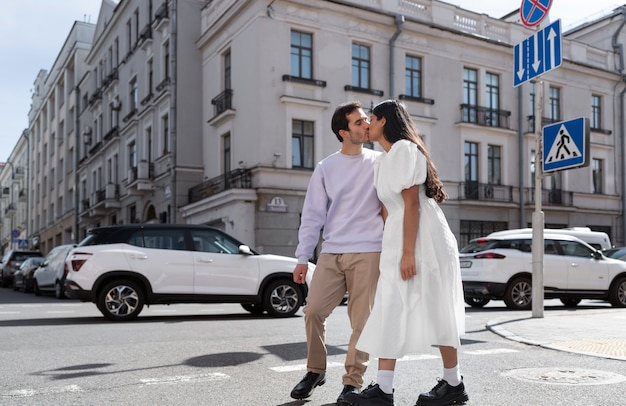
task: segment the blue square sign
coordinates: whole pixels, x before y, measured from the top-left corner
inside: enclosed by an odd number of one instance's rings
[[[582,117],[568,121],[564,121],[556,123],[543,127],[542,147],[543,151],[543,173],[548,172],[561,170],[589,165],[589,120]]]

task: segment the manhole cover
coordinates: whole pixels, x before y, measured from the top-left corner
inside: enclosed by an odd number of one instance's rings
[[[626,376],[604,371],[586,369],[564,368],[527,368],[523,369],[517,369],[504,372],[502,376],[510,377],[524,381],[530,382],[551,384],[564,385],[601,385],[618,383],[626,381]]]

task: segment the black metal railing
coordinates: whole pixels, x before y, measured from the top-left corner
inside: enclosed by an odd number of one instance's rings
[[[236,169],[220,176],[204,181],[204,182],[189,189],[188,194],[189,203],[193,203],[227,190],[236,188],[245,189],[249,189],[252,187],[251,180],[251,169]]]
[[[528,127],[528,132],[530,133],[534,133],[535,131],[535,116],[533,115],[529,115],[528,117],[527,115]],[[547,117],[542,117],[541,124],[542,127],[555,123],[559,121],[558,119],[554,119]]]
[[[217,116],[227,110],[232,109],[232,103],[233,89],[226,89],[210,101],[214,106],[214,117]]]
[[[573,192],[560,189],[542,189],[541,193],[542,199],[542,205],[573,207]],[[535,188],[524,188],[524,192],[526,195],[526,203],[530,205],[534,205],[535,199]]]
[[[509,123],[509,119],[511,115],[510,111],[489,108],[482,106],[466,104],[460,104],[462,117],[461,118],[462,122],[471,123],[489,127],[510,128]]]
[[[473,200],[490,201],[509,202],[513,202],[513,188],[510,186],[491,184],[487,184],[469,181],[459,183],[459,200]]]

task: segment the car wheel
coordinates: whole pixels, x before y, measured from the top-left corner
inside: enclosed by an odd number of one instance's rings
[[[145,301],[143,291],[138,283],[128,280],[120,280],[108,283],[99,292],[96,303],[97,307],[107,319],[115,321],[126,321],[136,318],[143,308]]]
[[[301,306],[303,301],[302,292],[299,286],[294,282],[286,279],[282,279],[270,283],[266,288],[264,292],[264,307],[270,316],[275,317],[291,317],[298,311]]]
[[[244,309],[252,314],[256,315],[260,315],[261,314],[265,311],[264,307],[260,304],[256,303],[242,303],[241,305]]]
[[[41,296],[42,294],[42,292],[39,287],[37,280],[35,280],[34,283],[33,290],[35,295],[37,296]]]
[[[9,286],[9,282],[4,276],[4,274],[2,274],[1,282],[1,286],[5,288]]]
[[[505,292],[504,301],[508,308],[516,310],[528,310],[531,308],[532,300],[532,287],[530,279],[526,277],[520,277],[513,280],[508,286]]]
[[[563,303],[561,304],[565,305],[567,307],[576,307],[581,301],[581,299],[569,298],[563,298],[559,300]]]
[[[626,277],[621,277],[614,282],[609,292],[609,301],[613,307],[626,307]]]
[[[478,298],[467,298],[467,297],[464,299],[467,304],[474,308],[481,308],[483,307],[490,302],[490,299]]]
[[[65,294],[65,290],[63,285],[62,285],[60,281],[57,281],[55,284],[55,297],[58,299],[64,299],[66,298]]]

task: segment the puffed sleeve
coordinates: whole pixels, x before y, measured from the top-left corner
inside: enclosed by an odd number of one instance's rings
[[[426,179],[427,169],[426,158],[418,148],[416,144],[406,140],[400,140],[393,145],[389,153],[389,159],[394,163],[395,171],[395,176],[391,176],[389,180],[392,192],[400,194],[402,190],[407,189],[415,185],[420,185],[424,183]]]

